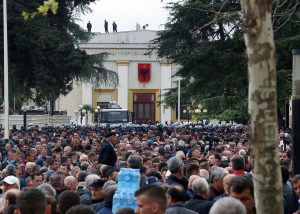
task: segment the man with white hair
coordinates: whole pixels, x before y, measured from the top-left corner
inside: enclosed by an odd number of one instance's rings
[[[91,174],[87,176],[86,175],[85,182],[85,186],[83,190],[84,192],[80,197],[80,202],[81,204],[85,204],[88,205],[92,203],[91,189],[90,185],[95,181],[101,178],[97,175],[95,174]]]
[[[225,197],[227,198],[223,198],[214,203],[214,204],[210,210],[209,214],[247,214],[245,206],[238,200],[232,197]]]
[[[183,160],[187,159],[186,158],[186,156],[183,151],[179,150],[181,151],[177,151],[176,153],[176,156],[181,158]]]
[[[70,191],[76,192],[77,188],[78,182],[74,176],[67,176],[64,180],[64,185],[70,189]]]
[[[25,166],[25,172],[22,178],[24,179],[24,181],[25,183],[30,176],[31,175],[36,164],[33,162],[27,162]]]
[[[202,177],[208,180],[207,181],[209,180],[209,172],[205,169],[200,169],[200,177]]]
[[[186,208],[194,211],[198,213],[204,214],[208,214],[211,207],[213,203],[212,202],[208,200],[209,194],[209,187],[208,183],[205,178],[199,177],[195,179],[192,184],[192,189],[194,193],[194,194],[193,198],[187,201],[184,205]]]
[[[209,199],[211,201],[216,197],[220,195],[224,192],[223,179],[225,176],[229,174],[228,171],[223,168],[214,166],[214,167],[211,168],[210,177],[210,182],[211,184],[209,190],[210,188],[210,192]]]
[[[79,161],[81,163],[89,161],[88,160],[88,156],[84,154],[82,154],[81,156],[80,154]]]
[[[72,150],[73,149],[69,146],[65,146],[63,150],[63,154],[66,155],[68,155]]]
[[[191,175],[189,178],[188,187],[187,191],[187,195],[190,199],[191,198],[195,195],[194,194],[192,190],[192,184],[195,179],[199,178],[199,176],[197,175]]]
[[[80,167],[76,166],[75,166],[71,168],[71,175],[75,177],[76,177],[78,172],[80,171]]]

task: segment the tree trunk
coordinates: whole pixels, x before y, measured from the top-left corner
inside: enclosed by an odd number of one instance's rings
[[[276,86],[276,71],[275,48],[273,36],[273,32],[271,18],[271,5],[272,1],[246,0],[241,0],[242,11],[243,15],[244,35],[248,60],[249,88],[249,96],[248,94],[249,103],[248,110],[250,118],[250,125],[249,129],[250,135],[250,140],[252,144],[252,159],[254,162],[254,193],[257,212],[259,214],[272,213],[283,214],[282,189],[282,184],[277,145],[277,119]]]

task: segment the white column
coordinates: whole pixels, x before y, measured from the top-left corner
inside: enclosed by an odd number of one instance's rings
[[[129,86],[128,80],[128,76],[129,62],[127,61],[117,61],[118,69],[117,73],[118,73],[119,82],[118,89],[118,93],[117,100],[118,98],[117,104],[121,106],[122,108],[127,109],[129,108],[128,103],[128,84]]]
[[[92,106],[92,89],[91,85],[86,84],[82,84],[82,103],[80,103],[84,105],[86,104]]]
[[[87,125],[87,115],[84,115],[82,119],[82,125]]]
[[[166,61],[163,61],[159,64],[161,64],[161,100],[162,102],[164,93],[166,93],[166,89],[170,89],[171,87],[171,74],[172,68],[170,63]],[[171,108],[164,108],[162,105],[161,108],[161,122],[163,122],[163,124],[166,120],[169,124],[172,118],[171,115]]]

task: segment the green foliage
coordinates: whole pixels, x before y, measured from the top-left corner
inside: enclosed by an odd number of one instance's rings
[[[207,117],[225,120],[245,120],[248,118],[247,111],[248,77],[247,72],[247,63],[245,55],[245,46],[242,31],[240,9],[240,1],[225,1],[221,0],[215,1],[186,0],[179,3],[173,3],[169,4],[170,16],[168,21],[165,25],[166,29],[159,32],[158,36],[154,41],[160,57],[165,57],[180,66],[176,75],[184,79],[185,83],[182,87],[182,93],[196,103],[202,103],[208,110]],[[280,103],[289,95],[290,91],[286,89],[291,85],[287,74],[282,70],[291,70],[291,49],[295,48],[300,41],[299,33],[299,17],[296,13],[299,8],[299,3],[294,0],[279,0],[274,2],[274,11],[273,16],[275,32],[276,44],[278,51],[278,87],[285,87],[278,94],[278,99]],[[177,88],[168,91],[164,96],[167,104],[173,106],[177,99]]]
[[[202,100],[203,105],[208,111],[210,118],[215,118],[217,119],[226,121],[227,120],[247,120],[247,102],[245,98],[246,97],[238,96],[220,96],[218,97],[214,97]]]
[[[88,112],[92,112],[93,110],[91,106],[87,104],[85,104],[83,105],[83,109],[84,109]]]
[[[285,112],[285,102],[289,100],[292,90],[292,70],[279,70],[277,73],[277,92],[278,108],[279,108],[281,112]]]
[[[39,6],[36,11],[31,13],[24,11],[23,10],[22,15],[26,21],[27,20],[30,18],[34,18],[37,14],[46,15],[50,11],[54,14],[56,14],[58,9],[58,2],[55,0],[48,0],[43,2],[43,5],[39,5]]]

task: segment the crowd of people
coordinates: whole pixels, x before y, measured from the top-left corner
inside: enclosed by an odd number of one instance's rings
[[[120,209],[115,213],[122,214],[179,214],[183,213],[192,214],[251,214],[256,213],[254,198],[251,163],[249,155],[250,151],[247,126],[232,124],[209,125],[191,124],[122,125],[100,127],[96,126],[79,126],[71,125],[38,127],[32,126],[26,130],[11,129],[9,139],[1,139],[0,143],[1,179],[0,213],[39,214],[63,214],[84,213],[112,214],[113,198],[117,190],[118,174],[121,168],[139,169],[141,176],[139,188],[135,193],[137,206],[135,210],[125,207]],[[289,130],[281,130],[278,139],[278,149],[283,180],[283,202],[285,214],[299,213],[298,198],[300,198],[300,175],[291,176],[291,147]]]

